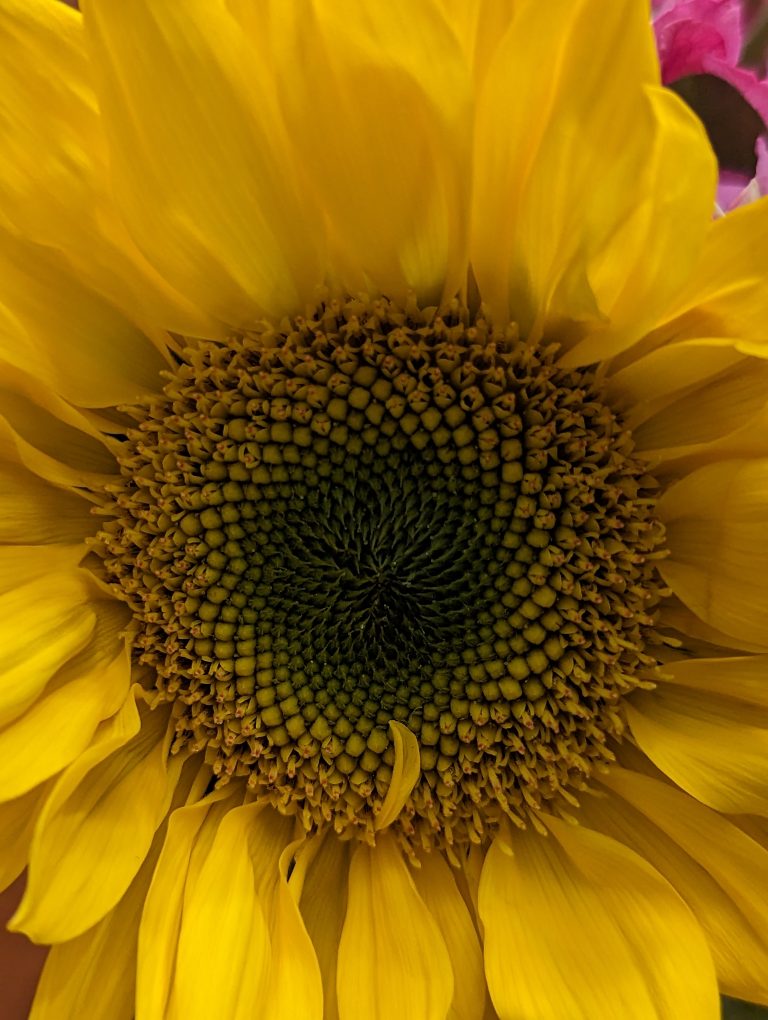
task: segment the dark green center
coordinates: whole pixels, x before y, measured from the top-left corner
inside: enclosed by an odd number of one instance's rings
[[[476,492],[459,493],[460,479],[429,476],[422,456],[406,451],[380,460],[370,452],[315,487],[296,486],[289,497],[272,500],[268,514],[253,529],[242,549],[251,564],[244,576],[252,585],[252,597],[265,602],[258,612],[262,631],[287,644],[300,642],[305,668],[331,667],[340,685],[351,693],[362,688],[375,698],[396,691],[403,677],[416,692],[449,650],[462,646],[464,623],[482,598],[482,573],[489,551],[483,535]]]

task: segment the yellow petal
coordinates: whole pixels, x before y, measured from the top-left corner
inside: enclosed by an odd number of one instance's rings
[[[453,872],[440,852],[434,851],[420,856],[421,867],[413,870],[413,878],[418,892],[442,933],[451,959],[454,979],[454,995],[448,1020],[482,1020],[485,1006],[486,988],[482,955],[479,939],[467,906],[457,886]]]
[[[117,471],[114,454],[108,447],[109,441],[94,428],[87,418],[41,383],[35,376],[10,365],[3,365],[0,392],[0,413],[18,436],[40,451],[85,474],[102,474]]]
[[[55,5],[46,0],[4,0],[0,5],[0,39],[7,58],[0,69],[1,92],[0,109],[4,143],[0,164],[0,193],[2,197],[2,216],[19,232],[47,244],[55,242],[51,221],[63,220],[73,230],[82,229],[79,218],[86,208],[93,162],[103,156],[103,144],[99,144],[98,113],[88,82],[88,71],[79,15],[69,7]],[[28,68],[26,74],[18,74],[18,67]]]
[[[646,189],[646,198],[639,204],[635,196],[622,210],[623,222],[612,209],[613,233],[602,243],[589,268],[589,279],[599,306],[610,321],[600,325],[564,356],[563,364],[588,364],[625,350],[655,326],[669,298],[677,292],[699,258],[701,245],[710,224],[716,177],[716,161],[700,121],[679,98],[665,89],[648,89],[641,115],[644,122],[649,122],[648,154],[634,165],[641,175],[638,190]],[[633,193],[625,181],[620,205]],[[683,178],[679,171],[684,160],[692,176]],[[569,314],[564,300],[562,314]]]
[[[65,771],[52,790],[37,825],[31,849],[28,880],[23,901],[12,921],[13,930],[21,930],[36,942],[55,943],[76,937],[108,913],[126,890],[148,852],[155,833],[166,814],[183,761],[178,756],[167,760],[166,732],[169,712],[163,708],[140,715],[131,697],[113,721],[113,733],[83,754]]]
[[[552,333],[563,319],[580,320],[601,331],[571,356],[583,364],[622,348],[642,336],[690,270],[711,215],[716,165],[700,125],[675,97],[655,88],[658,71],[647,10],[630,0],[607,4],[594,0],[520,0],[507,33],[496,49],[478,99],[471,257],[481,296],[496,318],[518,320],[524,333]],[[678,173],[682,157],[692,169],[690,178]]]
[[[205,317],[168,286],[139,254],[118,216],[109,193],[107,153],[92,86],[80,15],[70,7],[45,0],[5,0],[0,5],[0,46],[5,58],[0,68],[0,123],[4,142],[0,155],[0,220],[15,234],[60,251],[79,277],[138,322],[156,324],[189,335],[214,335]]]
[[[191,867],[200,870],[199,856],[204,860],[216,834],[219,822],[237,802],[236,795],[238,791],[224,787],[196,803],[175,810],[170,816],[164,841],[147,896],[139,928],[136,998],[136,1016],[142,1020],[166,1020],[169,1016],[169,1002],[173,986],[175,965],[186,885]],[[243,931],[242,938],[247,938],[248,931]]]
[[[0,230],[0,305],[12,314],[18,328],[0,330],[0,357],[21,370],[28,370],[32,364],[39,378],[67,400],[84,407],[97,407],[134,402],[143,395],[157,390],[161,384],[158,373],[168,365],[157,349],[122,312],[77,279],[60,254],[15,238]]]
[[[663,692],[670,679],[673,685],[691,690],[693,696],[699,691],[734,699],[768,710],[768,654],[716,658],[684,659],[664,666],[665,680],[661,681],[658,688]]]
[[[144,1],[127,8],[120,4],[87,4],[84,17],[108,139],[117,204],[140,250],[172,285],[211,314],[233,325],[250,325],[258,317],[301,311],[322,279],[318,254],[318,222],[303,196],[297,163],[277,108],[273,83],[261,61],[254,60],[241,29],[222,0],[192,0],[161,6]]]
[[[730,340],[705,338],[671,343],[650,352],[609,375],[607,382],[607,392],[613,404],[626,409],[626,421],[634,428],[672,400],[674,395],[696,385],[743,360]]]
[[[621,370],[610,380],[609,391],[620,407],[627,408],[624,416],[639,450],[655,463],[654,474],[661,481],[669,477],[678,478],[705,464],[726,459],[765,457],[768,453],[768,400],[765,395],[768,370],[765,360],[739,354],[731,339],[684,340],[661,347]],[[633,398],[641,402],[628,407]]]
[[[626,769],[614,768],[600,780],[611,792],[608,798],[583,797],[580,811],[590,825],[630,846],[664,875],[686,901],[705,931],[723,992],[742,998],[768,1004],[768,852],[725,818],[668,784]]]
[[[713,1020],[719,1017],[719,999],[713,966],[701,929],[685,904],[667,881],[630,849],[595,831],[547,818],[548,837],[529,830],[511,835],[506,843],[498,836],[488,852],[480,886],[480,912],[485,925],[485,966],[490,993],[500,1020],[584,1020],[601,1017],[621,1017],[630,1020],[677,1020],[685,1016]]]
[[[461,46],[468,64],[476,79],[482,80],[497,46],[504,35],[514,15],[514,5],[505,0],[441,0],[445,15]]]
[[[50,783],[43,783],[16,799],[0,804],[0,891],[6,889],[22,872],[26,866],[29,848],[32,838],[34,827],[50,787]]]
[[[313,838],[319,845],[305,851],[305,856],[312,855],[307,867],[306,877],[303,882],[300,904],[302,916],[314,947],[322,976],[325,1020],[338,1020],[337,993],[337,964],[338,952],[347,906],[347,892],[351,844],[338,840],[332,832],[326,830]]]
[[[270,945],[268,923],[256,892],[250,846],[252,829],[264,807],[256,803],[230,809],[220,821],[211,845],[194,878],[190,875],[184,894],[175,971],[176,1011],[186,1020],[205,1020],[217,1016],[247,1019],[254,1016],[260,1002],[267,993],[267,977],[270,959]]]
[[[702,385],[692,387],[693,379],[687,392],[634,428],[633,433],[638,449],[667,457],[680,448],[708,445],[744,426],[768,404],[768,363],[760,359],[742,357],[738,363],[721,371],[716,377]]]
[[[297,900],[301,893],[304,866],[301,860],[295,864],[289,881],[288,870],[294,861],[294,854],[304,841],[289,844],[280,856],[272,922],[270,926],[271,958],[270,972],[261,1013],[266,1020],[282,1020],[286,1017],[300,1017],[304,1020],[324,1020],[323,988],[318,960],[300,912]],[[254,866],[259,870],[260,862],[256,859]]]
[[[668,478],[678,478],[698,468],[717,461],[741,459],[761,459],[768,456],[768,403],[754,413],[748,407],[742,419],[738,411],[727,416],[724,423],[728,427],[730,423],[737,426],[731,430],[723,433],[710,440],[680,447],[665,448],[658,451],[648,451],[653,458],[659,456],[658,465],[653,471],[662,484]]]
[[[390,785],[380,811],[374,822],[374,829],[382,830],[391,824],[399,815],[420,776],[420,752],[417,738],[409,729],[393,719],[389,724],[394,746],[394,763]]]
[[[764,198],[713,221],[694,273],[666,314],[669,324],[666,328],[680,336],[710,336],[733,337],[735,346],[743,352],[766,356],[765,308],[768,297],[768,257],[764,243],[768,230],[768,199]]]
[[[91,1020],[134,1020],[137,943],[140,918],[161,847],[161,838],[159,834],[136,876],[115,908],[95,925],[76,938],[50,948],[38,985],[29,1020],[61,1020],[65,1018],[87,1018]]]
[[[660,564],[661,573],[676,595],[708,624],[740,639],[760,642],[764,639],[768,605],[768,459],[724,461],[699,468],[667,490],[658,503],[659,518],[665,523],[670,556]]]
[[[127,607],[112,601],[95,604],[97,615],[97,627],[89,644],[57,672],[50,682],[49,689],[22,717],[0,731],[0,800],[8,800],[19,796],[65,767],[87,747],[99,723],[116,712],[124,702],[130,687],[130,662],[127,648],[121,634],[129,618]]]
[[[41,451],[22,437],[0,412],[0,461],[12,464],[19,464],[46,481],[62,488],[76,492],[91,489],[110,479],[109,475],[103,474],[99,476],[68,466],[55,457]],[[46,424],[46,415],[43,411],[39,416],[41,427]],[[110,457],[110,468],[116,467],[114,459]],[[55,429],[51,438],[55,437]]]
[[[765,656],[696,660],[665,665],[665,672],[671,674],[671,680],[662,682],[654,691],[634,694],[626,706],[627,718],[638,746],[663,772],[689,793],[711,807],[721,811],[768,814],[768,775],[764,766],[768,749],[768,698],[765,693]]]
[[[250,865],[251,880],[254,891],[254,924],[258,930],[254,943],[254,960],[249,956],[243,966],[256,969],[262,978],[246,983],[240,979],[236,1017],[248,1020],[259,1010],[267,1018],[279,1020],[286,1016],[322,1017],[322,991],[318,964],[296,902],[300,893],[305,861],[296,865],[288,882],[288,873],[298,844],[292,841],[294,821],[263,804],[254,803],[242,808],[241,836]],[[200,897],[209,896],[202,871],[190,866],[189,889],[199,888]],[[184,994],[178,990],[185,981],[183,973],[177,972],[177,1003],[184,1003]],[[258,953],[263,923],[266,925],[266,947],[260,957]],[[183,1016],[190,1015],[179,1005]]]
[[[454,295],[466,280],[466,242],[469,187],[470,93],[469,76],[458,42],[436,0],[391,0],[386,5],[373,0],[313,4],[312,9],[297,8],[297,17],[287,18],[280,3],[277,23],[283,33],[269,38],[269,4],[256,5],[262,15],[262,37],[268,40],[276,61],[294,68],[294,74],[280,76],[288,126],[299,150],[298,158],[311,168],[310,183],[316,189],[342,260],[341,274],[347,290],[371,289],[403,302],[411,289],[424,304]]]
[[[93,592],[87,583],[87,573],[75,571],[49,575],[29,582],[0,595],[0,644],[4,650],[0,662],[0,728],[18,718],[38,697],[56,671],[83,649],[91,636],[96,622],[96,615],[87,603]]]
[[[711,648],[706,646],[718,646],[723,649],[733,649],[737,651],[764,652],[768,646],[768,642],[760,643],[758,636],[754,642],[735,638],[706,624],[677,598],[672,597],[665,600],[661,608],[659,623],[661,627],[672,627],[683,635],[684,648],[705,656],[711,654]]]
[[[90,511],[90,505],[80,496],[49,485],[19,465],[0,463],[0,542],[18,545],[78,544],[96,532],[97,522]]]
[[[394,837],[386,832],[379,836],[375,847],[361,845],[354,851],[350,869],[347,911],[338,954],[338,1006],[340,1020],[359,1020],[360,1016],[372,1020],[445,1020],[453,997],[453,977],[450,958],[440,930],[416,890],[411,874]]]
[[[73,573],[86,554],[88,548],[83,544],[70,545],[28,546],[22,545],[0,546],[0,594],[13,590],[23,584],[43,577],[51,573]]]
[[[485,857],[485,850],[480,846],[472,844],[462,864],[463,880],[463,894],[468,905],[472,912],[481,935],[483,935],[482,919],[479,914],[478,906],[479,888]]]

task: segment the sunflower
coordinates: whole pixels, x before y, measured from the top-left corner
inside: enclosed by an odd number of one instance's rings
[[[244,0],[90,0],[81,14],[53,0],[0,0],[2,153],[0,157],[1,463],[0,875],[5,885],[28,867],[27,891],[10,927],[51,946],[31,1018],[274,1018],[278,1020],[545,1020],[718,1017],[718,991],[768,1004],[768,400],[765,200],[713,221],[716,164],[699,122],[660,82],[647,9],[635,0],[255,2]]]

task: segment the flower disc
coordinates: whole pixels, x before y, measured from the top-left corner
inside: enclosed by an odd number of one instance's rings
[[[174,702],[177,750],[204,750],[221,782],[238,775],[283,810],[297,811],[307,830],[330,821],[338,833],[370,838],[392,778],[394,759],[390,722],[399,721],[418,739],[422,773],[397,824],[408,846],[477,841],[503,814],[519,820],[529,807],[581,787],[596,763],[612,760],[606,741],[622,734],[621,696],[652,678],[653,608],[662,591],[655,569],[664,532],[653,516],[655,485],[633,453],[632,438],[606,402],[594,373],[558,368],[553,346],[527,344],[513,327],[498,331],[459,308],[444,319],[378,302],[323,305],[312,318],[186,349],[161,398],[131,411],[139,424],[125,439],[121,481],[110,493],[100,538],[109,580],[135,611],[137,653],[161,699]]]

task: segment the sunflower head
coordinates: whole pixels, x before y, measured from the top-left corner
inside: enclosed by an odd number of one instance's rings
[[[397,823],[408,844],[430,848],[481,842],[505,815],[524,825],[526,812],[573,795],[597,764],[614,760],[606,741],[623,733],[620,696],[649,683],[654,665],[654,611],[664,587],[656,571],[664,530],[652,513],[657,485],[634,453],[631,437],[609,406],[594,372],[558,368],[555,345],[524,343],[514,325],[500,330],[456,307],[444,317],[379,302],[328,302],[310,318],[185,349],[161,396],[130,412],[137,421],[121,450],[122,477],[98,511],[106,516],[98,547],[114,591],[135,611],[137,663],[148,667],[159,699],[174,703],[175,752],[203,751],[220,782],[245,776],[249,788],[283,810],[296,811],[309,832],[331,821],[336,832],[372,839],[396,763],[389,723],[399,722],[418,746],[420,778]]]
[[[26,894],[11,926],[53,946],[31,1019],[157,1020],[264,1017],[268,1020],[528,1020],[716,1018],[719,990],[768,1003],[768,912],[767,770],[768,456],[765,350],[765,202],[713,220],[715,161],[699,121],[661,83],[647,11],[633,0],[284,2],[89,0],[82,15],[53,0],[0,0],[0,37],[12,55],[0,78],[0,284],[0,629],[5,645],[0,695],[0,878],[30,867]]]

